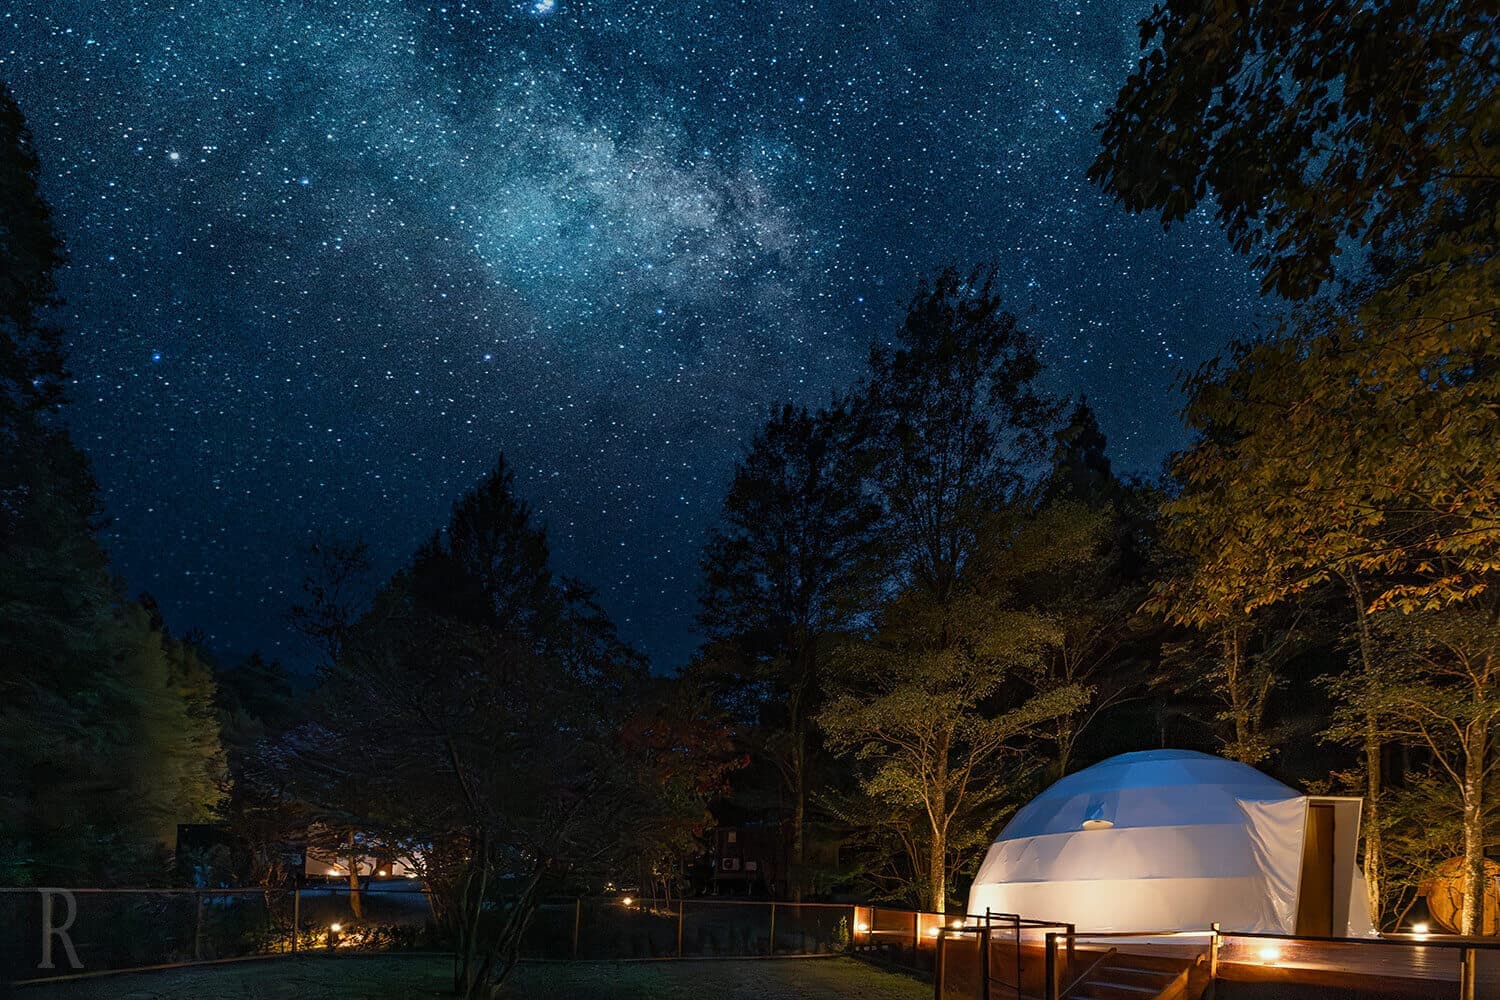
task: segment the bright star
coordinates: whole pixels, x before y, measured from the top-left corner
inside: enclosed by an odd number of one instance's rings
[[[545,16],[554,12],[556,8],[556,0],[536,0],[531,6],[532,13],[539,16]]]

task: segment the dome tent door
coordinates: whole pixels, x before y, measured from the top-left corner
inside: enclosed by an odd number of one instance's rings
[[[1309,802],[1303,846],[1296,929],[1298,936],[1334,936],[1335,811],[1332,803]]]

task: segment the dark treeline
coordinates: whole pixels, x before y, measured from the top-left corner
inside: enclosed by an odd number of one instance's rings
[[[103,509],[86,460],[60,422],[68,378],[53,310],[64,249],[37,186],[39,164],[20,109],[0,88],[0,837],[0,881],[13,885],[293,884],[303,849],[343,860],[358,916],[361,857],[399,860],[430,888],[432,931],[455,950],[455,990],[488,996],[513,967],[521,935],[541,896],[618,884],[682,894],[709,825],[760,822],[772,830],[788,863],[765,888],[788,899],[852,895],[939,910],[960,901],[983,850],[1011,812],[1047,783],[1113,753],[1167,745],[1213,750],[1308,789],[1364,796],[1363,862],[1373,912],[1393,927],[1436,874],[1458,886],[1457,930],[1482,930],[1486,853],[1497,842],[1496,742],[1500,713],[1500,276],[1495,265],[1500,58],[1480,4],[1334,5],[1332,12],[1260,0],[1207,16],[1199,4],[1163,3],[1142,27],[1147,53],[1106,118],[1091,178],[1132,212],[1156,211],[1168,226],[1205,203],[1287,306],[1274,328],[1248,332],[1184,383],[1190,444],[1152,481],[1118,475],[1088,402],[1046,393],[1038,341],[998,295],[1003,266],[938,271],[919,284],[897,329],[876,332],[867,367],[823,407],[776,405],[741,456],[702,561],[699,653],[676,677],[659,676],[619,637],[587,585],[556,572],[542,526],[502,458],[389,579],[372,579],[366,541],[332,540],[315,545],[293,620],[321,655],[315,676],[298,679],[258,656],[223,665],[113,578],[99,539]],[[180,847],[179,824],[217,823],[237,849]]]

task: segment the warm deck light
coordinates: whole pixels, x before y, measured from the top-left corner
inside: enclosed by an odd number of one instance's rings
[[[1428,936],[1430,932],[1430,925],[1424,921],[1412,924],[1411,931],[1414,936],[1424,938]]]
[[[633,902],[633,898],[629,896],[624,896],[621,901],[623,905],[627,907],[631,906]]]
[[[865,933],[869,930],[869,926],[864,923],[856,923],[854,929],[856,933]]]
[[[384,877],[388,874],[386,870],[382,870],[378,872],[379,877]]]
[[[1278,962],[1281,958],[1282,954],[1280,948],[1271,945],[1267,945],[1259,949],[1258,954],[1259,960],[1265,964],[1272,965]]]
[[[329,876],[336,876],[338,873],[336,869],[328,868],[326,874]]]
[[[928,932],[930,937],[935,937],[939,936],[941,928],[936,926],[930,928]]]
[[[339,933],[342,929],[342,925],[339,923],[332,923],[329,928],[331,932],[335,933]]]

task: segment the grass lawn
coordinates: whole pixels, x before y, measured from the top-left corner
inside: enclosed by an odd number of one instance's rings
[[[594,1000],[607,997],[628,1000],[831,1000],[848,997],[863,1000],[929,1000],[933,987],[912,978],[879,970],[845,957],[820,959],[736,960],[635,963],[587,963],[522,965],[508,985],[508,996],[557,1000]],[[22,990],[20,1000],[195,1000],[211,997],[227,1000],[276,1000],[376,998],[398,1000],[442,997],[450,986],[451,965],[445,958],[404,957],[276,959],[198,969],[127,975]]]

